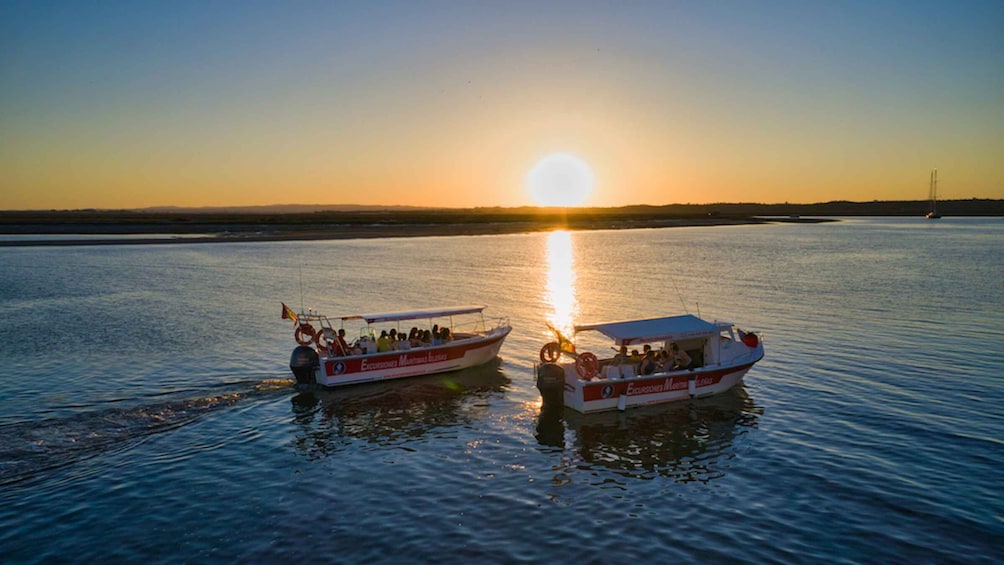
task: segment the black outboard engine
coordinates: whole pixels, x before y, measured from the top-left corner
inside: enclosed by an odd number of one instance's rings
[[[319,359],[316,351],[312,348],[308,346],[300,345],[293,350],[290,361],[290,368],[295,376],[298,384],[316,384],[315,376],[316,370],[319,366]]]
[[[545,410],[555,408],[559,409],[563,406],[564,396],[565,376],[563,368],[553,363],[546,363],[538,366],[537,377],[537,387],[541,394],[543,402],[543,407]]]

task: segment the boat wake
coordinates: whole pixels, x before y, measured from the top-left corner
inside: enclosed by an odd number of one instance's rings
[[[372,445],[412,450],[430,438],[453,436],[453,429],[487,418],[491,399],[500,395],[512,383],[500,368],[501,361],[497,359],[483,365],[445,374],[418,376],[391,382],[369,383],[334,389],[309,388],[297,387],[299,393],[291,399],[293,413],[301,431],[296,440],[297,449],[312,460],[337,455],[350,441],[360,440]]]
[[[0,487],[36,477],[42,472],[63,467],[113,450],[126,448],[148,436],[177,428],[190,423],[213,411],[233,405],[246,399],[287,392],[292,388],[292,381],[283,379],[269,380],[227,385],[212,395],[191,395],[162,402],[131,407],[96,410],[67,417],[14,423],[0,426]]]

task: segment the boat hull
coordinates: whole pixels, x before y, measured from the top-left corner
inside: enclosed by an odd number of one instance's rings
[[[455,341],[448,344],[375,354],[341,357],[324,355],[320,356],[315,378],[317,384],[326,387],[333,387],[448,372],[476,366],[489,362],[497,357],[500,349],[511,328],[503,327],[491,330],[480,336]]]
[[[601,412],[710,396],[725,392],[741,383],[744,376],[762,356],[762,346],[757,356],[745,362],[724,366],[718,366],[626,378],[584,380],[580,379],[573,364],[561,364],[565,377],[563,400],[565,406],[583,413]]]

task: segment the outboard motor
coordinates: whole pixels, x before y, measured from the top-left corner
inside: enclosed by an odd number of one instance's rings
[[[564,370],[561,366],[551,363],[546,363],[539,366],[537,372],[537,387],[541,394],[543,402],[543,408],[546,410],[554,408],[560,409],[563,405],[565,380],[565,375]]]
[[[319,366],[319,359],[315,350],[308,346],[300,345],[293,350],[290,361],[290,368],[295,376],[298,384],[316,384],[315,376],[316,370]]]

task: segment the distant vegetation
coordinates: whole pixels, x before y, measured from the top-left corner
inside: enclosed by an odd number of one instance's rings
[[[840,201],[814,204],[764,204],[748,203],[680,204],[657,206],[642,205],[613,208],[571,208],[567,209],[528,207],[507,208],[493,207],[458,209],[398,207],[294,205],[228,208],[156,208],[137,210],[90,210],[12,211],[0,212],[0,233],[135,233],[243,232],[267,229],[289,231],[360,227],[451,226],[498,224],[502,231],[512,231],[516,224],[535,229],[561,224],[575,229],[642,227],[758,222],[771,217],[808,219],[814,217],[865,216],[923,216],[927,209],[927,201],[889,201],[857,202]],[[1004,200],[971,199],[939,201],[938,208],[944,216],[1004,216]]]

